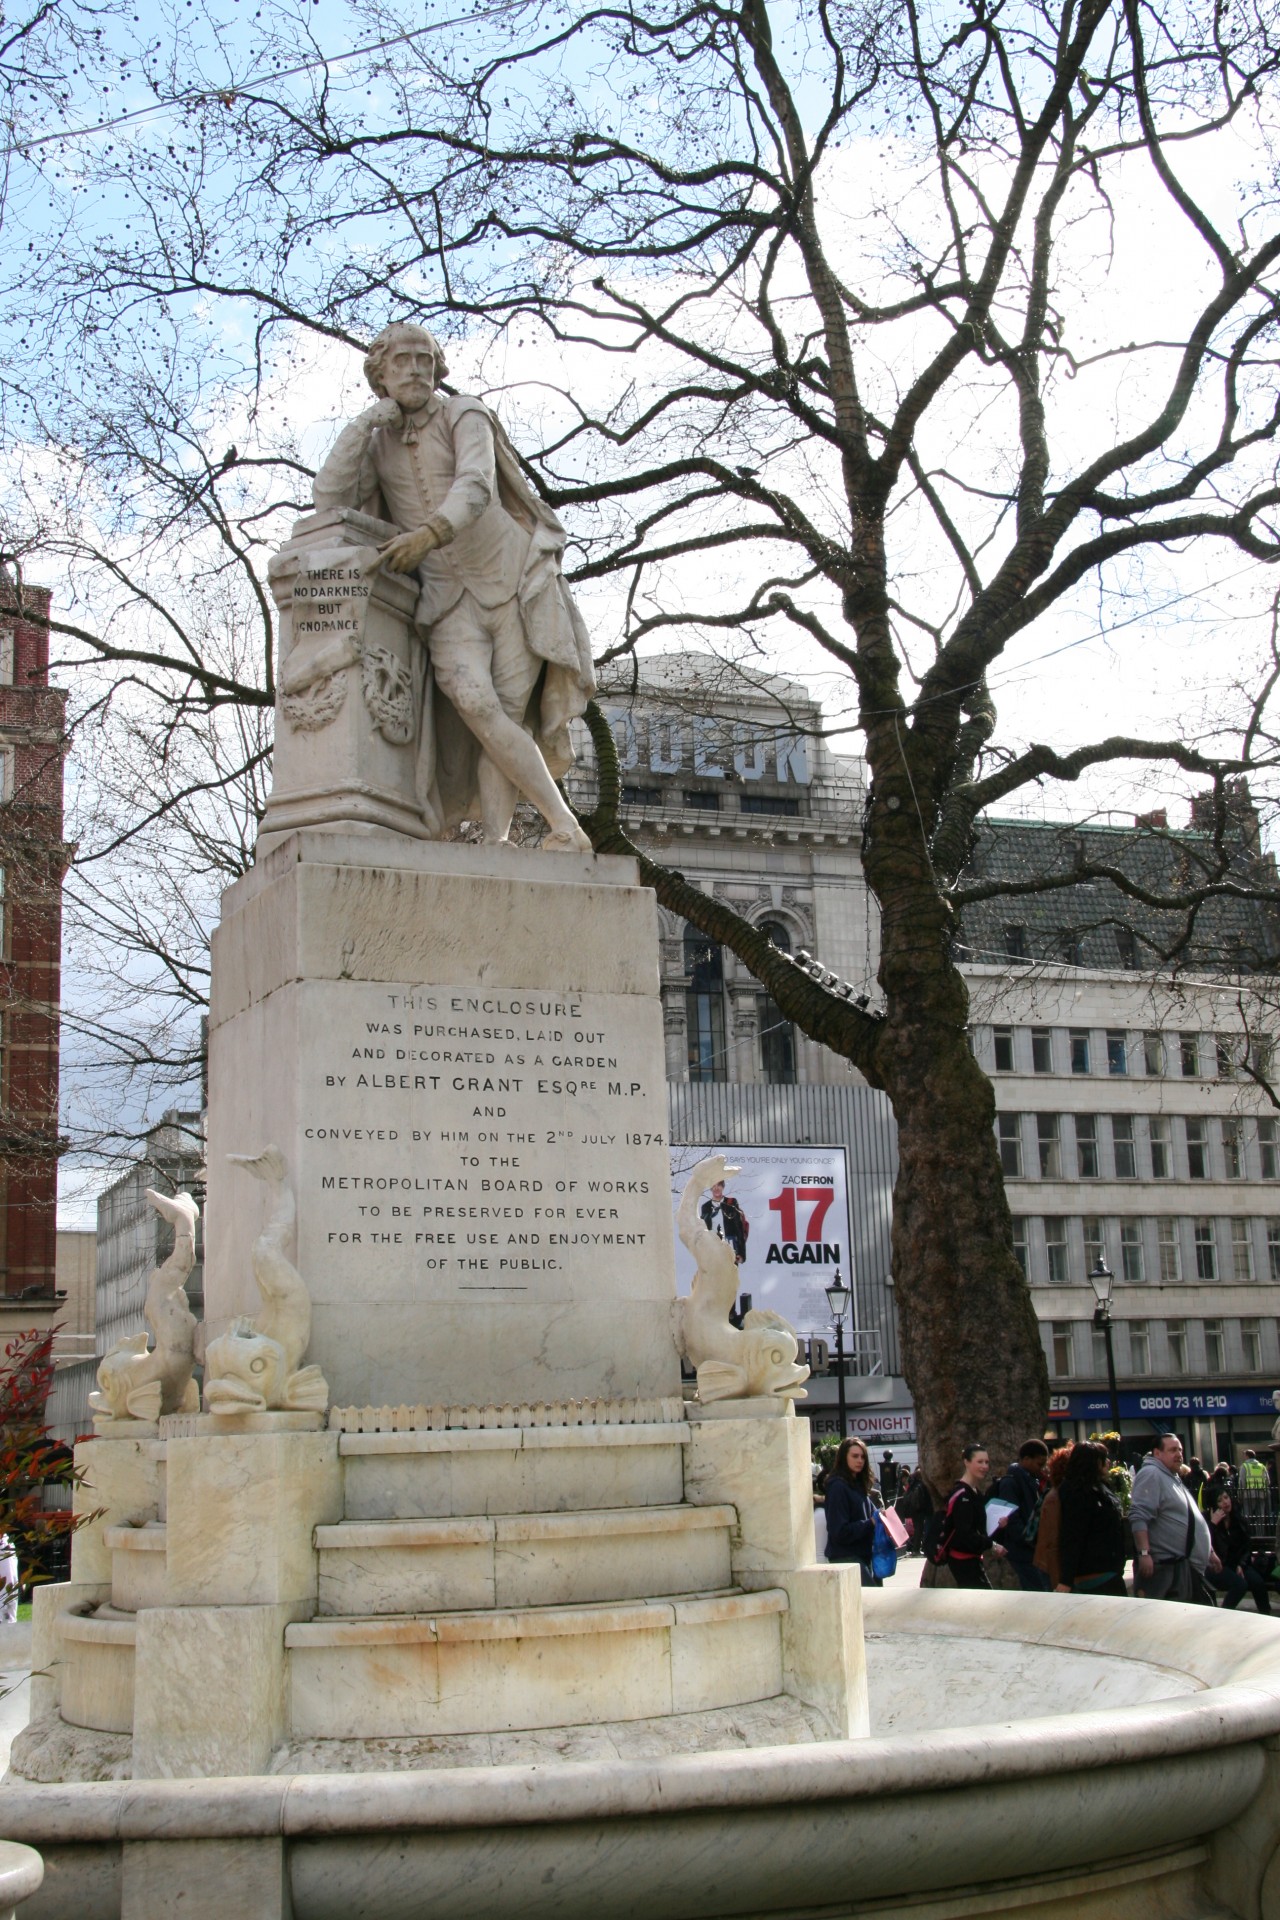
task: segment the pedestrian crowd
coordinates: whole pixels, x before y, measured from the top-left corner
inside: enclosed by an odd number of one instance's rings
[[[1271,1481],[1265,1465],[1250,1451],[1236,1474],[1223,1464],[1208,1473],[1197,1459],[1185,1463],[1179,1438],[1163,1433],[1134,1477],[1126,1514],[1111,1483],[1115,1469],[1105,1443],[1084,1441],[1052,1449],[1040,1438],[1025,1441],[1014,1464],[992,1484],[988,1449],[978,1442],[964,1449],[962,1473],[944,1502],[936,1505],[919,1469],[907,1472],[886,1451],[877,1477],[867,1447],[857,1438],[842,1441],[833,1465],[815,1484],[820,1536],[828,1561],[859,1564],[865,1584],[880,1585],[882,1572],[893,1564],[893,1541],[907,1540],[923,1557],[921,1584],[979,1588],[1012,1584],[1028,1591],[1126,1596],[1126,1568],[1132,1560],[1132,1591],[1139,1597],[1238,1607],[1248,1597],[1259,1613],[1270,1614],[1280,1587],[1276,1553],[1258,1537],[1271,1519]],[[886,1535],[886,1510],[892,1511],[891,1540]]]

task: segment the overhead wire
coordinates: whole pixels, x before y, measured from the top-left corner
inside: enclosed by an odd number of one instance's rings
[[[244,90],[334,67],[411,42],[421,37],[516,11],[525,4],[525,0],[499,0],[498,4],[450,17],[333,55],[321,55],[290,67],[273,69],[221,86],[205,87],[89,125],[65,129],[14,142],[12,151],[23,156],[44,146],[102,134],[215,99],[227,99]]]

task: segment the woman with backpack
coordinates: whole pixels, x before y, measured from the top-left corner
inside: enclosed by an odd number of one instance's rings
[[[842,1441],[826,1486],[825,1509],[827,1528],[826,1559],[832,1563],[855,1563],[860,1566],[864,1586],[879,1586],[883,1583],[874,1575],[871,1564],[874,1546],[877,1510],[874,1498],[874,1483],[869,1455],[861,1440],[848,1438]]]
[[[1123,1519],[1119,1505],[1103,1480],[1110,1459],[1104,1445],[1081,1441],[1072,1448],[1059,1492],[1061,1514],[1058,1539],[1059,1579],[1055,1589],[1059,1592],[1102,1594],[1125,1597],[1127,1591],[1123,1574],[1125,1559]]]
[[[990,1589],[990,1584],[983,1569],[983,1556],[990,1544],[983,1488],[989,1474],[989,1453],[985,1445],[977,1443],[964,1448],[962,1475],[949,1497],[937,1531],[937,1543],[933,1555],[934,1565],[949,1568],[958,1587]]]

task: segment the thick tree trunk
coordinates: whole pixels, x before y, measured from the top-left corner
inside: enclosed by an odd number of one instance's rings
[[[898,816],[883,837],[869,836],[866,874],[882,906],[881,980],[887,1013],[875,1050],[876,1077],[891,1099],[898,1127],[899,1169],[894,1198],[892,1262],[905,1376],[914,1398],[923,1474],[936,1492],[951,1485],[959,1472],[965,1444],[987,1444],[996,1468],[1015,1455],[1023,1439],[1041,1434],[1048,1414],[1048,1375],[1029,1289],[1012,1250],[1011,1224],[994,1133],[995,1105],[991,1085],[972,1056],[967,1037],[968,993],[950,954],[951,918],[918,846],[919,826]]]

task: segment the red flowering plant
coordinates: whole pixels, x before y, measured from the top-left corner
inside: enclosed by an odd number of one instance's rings
[[[90,1517],[48,1502],[46,1488],[72,1486],[78,1478],[70,1449],[52,1437],[46,1422],[46,1408],[55,1370],[52,1356],[55,1328],[20,1332],[5,1346],[0,1368],[0,1529],[18,1554],[23,1588],[64,1575],[70,1535]],[[0,1599],[8,1599],[15,1591],[13,1581],[0,1581]]]

